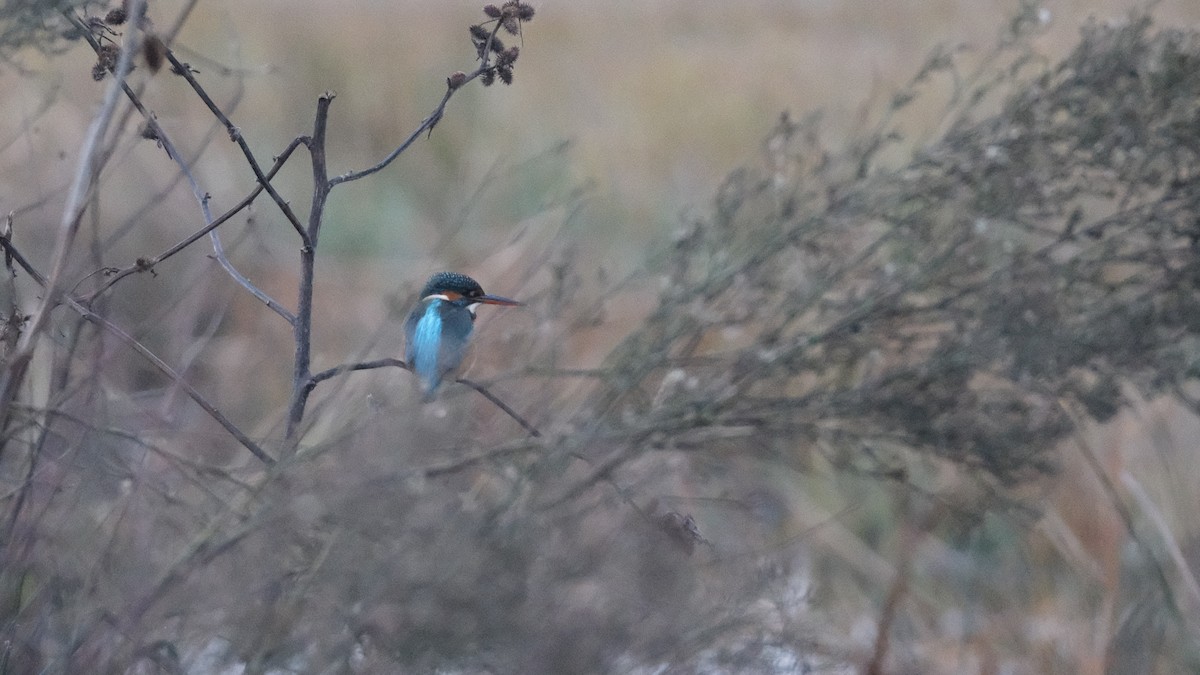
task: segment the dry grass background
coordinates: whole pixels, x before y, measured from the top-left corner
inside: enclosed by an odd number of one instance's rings
[[[1195,573],[1196,451],[1200,425],[1181,405],[1124,383],[1127,407],[1103,423],[1080,419],[1054,459],[1060,469],[997,495],[946,468],[927,469],[941,492],[928,503],[894,486],[894,476],[845,475],[835,461],[786,434],[747,453],[736,438],[670,437],[670,452],[635,457],[605,493],[564,498],[562,484],[586,483],[593,464],[523,461],[528,448],[513,422],[467,391],[422,411],[403,372],[380,372],[341,378],[313,400],[301,463],[267,476],[213,423],[122,346],[97,336],[80,351],[78,381],[65,401],[54,399],[48,346],[30,374],[28,401],[82,416],[56,425],[27,520],[34,535],[6,551],[1,672],[65,672],[91,661],[115,672],[429,672],[441,666],[479,672],[847,672],[871,669],[881,621],[893,622],[882,672],[1168,672],[1200,661],[1178,625],[1195,627],[1192,597],[1181,593],[1183,621],[1167,626],[1119,510],[1087,457],[1095,457],[1166,560],[1175,542]],[[759,160],[782,112],[823,111],[822,144],[837,149],[865,136],[936,45],[958,46],[963,72],[981,64],[1017,9],[1004,2],[682,2],[538,3],[512,87],[469,87],[453,100],[438,129],[376,178],[344,186],[330,203],[317,278],[315,367],[400,353],[400,325],[414,291],[432,270],[471,272],[490,291],[531,301],[530,310],[485,312],[471,371],[556,439],[554,448],[602,464],[609,440],[580,414],[633,418],[688,382],[604,400],[587,378],[529,376],[603,366],[654,311],[682,231],[711,213],[727,174]],[[431,110],[452,71],[471,67],[465,25],[480,19],[477,2],[231,2],[200,0],[175,45],[264,159],[310,128],[317,95],[334,89],[329,146],[333,174],[375,163]],[[220,273],[201,246],[121,285],[104,307],[268,447],[281,442],[291,354],[290,331]],[[16,240],[34,261],[47,259],[78,148],[105,86],[92,82],[86,45],[59,55],[22,52],[0,75],[0,212],[15,211]],[[79,271],[156,253],[202,225],[193,202],[153,142],[119,143],[84,229],[106,246],[77,256]],[[246,193],[254,177],[177,77],[147,77],[144,98],[182,148],[207,148],[195,169],[219,212]],[[265,200],[222,230],[238,264],[277,299],[292,300],[296,243],[287,224]],[[946,132],[951,79],[933,78],[895,121],[908,135],[878,161],[893,168]],[[1048,22],[1031,41],[1048,66],[1070,52],[1088,15],[1120,21],[1134,2],[1047,2]],[[640,521],[653,510],[694,514],[711,545],[683,557]],[[1155,6],[1159,26],[1197,27],[1200,6],[1181,0]],[[294,205],[307,207],[307,167],[297,162],[276,181]],[[3,457],[6,508],[28,480],[13,450]],[[742,348],[747,335],[729,330],[696,348],[717,355]],[[442,473],[443,463],[499,448],[494,460]],[[165,28],[184,3],[153,1],[152,18]],[[46,341],[61,349],[75,334],[65,321]],[[25,288],[4,291],[28,306],[37,296]],[[155,602],[130,623],[134,605],[149,596]],[[814,381],[791,381],[784,389],[795,396]],[[687,453],[689,445],[714,444],[713,454]],[[662,449],[649,434],[627,443]]]

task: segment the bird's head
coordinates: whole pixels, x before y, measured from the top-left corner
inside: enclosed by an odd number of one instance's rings
[[[500,296],[486,294],[478,282],[465,275],[452,272],[440,272],[432,275],[425,285],[420,296],[423,301],[438,299],[466,308],[473,316],[478,304],[488,304],[504,306],[519,306],[523,303]]]

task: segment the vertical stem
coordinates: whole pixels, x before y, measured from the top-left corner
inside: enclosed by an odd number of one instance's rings
[[[66,198],[66,203],[57,234],[50,274],[41,302],[33,314],[0,375],[0,417],[7,419],[11,406],[23,382],[41,334],[48,322],[51,311],[57,306],[63,293],[62,278],[67,268],[86,205],[85,201],[100,169],[103,141],[119,100],[125,77],[131,69],[132,56],[143,38],[135,20],[123,44],[101,107],[92,119],[82,145],[76,171]],[[133,16],[139,16],[146,0],[134,0],[129,8]],[[64,10],[64,15],[77,27],[83,26],[71,10]]]
[[[313,173],[313,196],[307,225],[308,243],[301,248],[301,271],[296,319],[294,326],[295,354],[292,395],[288,418],[287,433],[288,446],[293,449],[311,389],[308,385],[311,374],[311,347],[314,275],[316,249],[325,206],[331,187],[328,177],[325,147],[328,111],[335,94],[327,92],[319,98],[312,137],[307,142],[311,158]]]

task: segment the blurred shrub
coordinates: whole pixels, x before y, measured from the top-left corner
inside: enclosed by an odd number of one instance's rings
[[[16,52],[27,47],[50,53],[62,50],[67,42],[78,38],[71,24],[63,15],[63,11],[73,8],[82,9],[103,4],[93,0],[4,0],[0,5],[0,60],[9,61]]]

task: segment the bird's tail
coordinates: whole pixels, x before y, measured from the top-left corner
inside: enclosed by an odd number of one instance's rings
[[[433,378],[426,381],[424,384],[422,395],[422,403],[429,403],[436,399],[440,383],[440,378]]]

